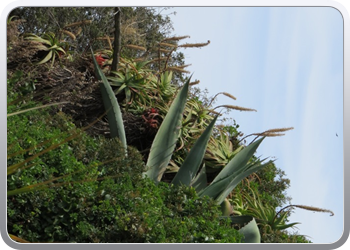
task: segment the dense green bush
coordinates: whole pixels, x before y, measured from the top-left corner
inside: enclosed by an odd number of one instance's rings
[[[220,212],[218,207],[210,198],[199,198],[193,188],[177,187],[164,183],[156,185],[149,179],[142,179],[141,174],[145,167],[140,155],[136,150],[128,148],[129,157],[125,158],[119,141],[102,138],[92,138],[83,133],[79,137],[68,141],[27,163],[27,168],[8,176],[8,191],[60,177],[65,176],[51,184],[57,187],[7,197],[8,219],[8,232],[31,242],[241,242],[241,236],[228,222],[219,220]],[[78,131],[66,115],[60,112],[54,115],[43,109],[8,117],[8,166],[21,162],[43,150],[49,146],[62,141]],[[9,106],[8,113],[14,112],[14,106]],[[48,142],[47,146],[41,142]],[[23,150],[32,148],[28,151]]]

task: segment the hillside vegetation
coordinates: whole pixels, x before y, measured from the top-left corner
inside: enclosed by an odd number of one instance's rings
[[[171,19],[157,13],[154,8],[20,8],[13,10],[8,21],[7,48],[7,88],[8,92],[7,143],[8,190],[7,207],[8,232],[13,239],[19,242],[113,242],[117,243],[176,242],[216,242],[309,243],[304,236],[285,231],[297,224],[287,220],[294,207],[323,212],[332,211],[311,207],[290,205],[291,198],[286,195],[290,182],[283,171],[267,158],[261,159],[254,154],[257,147],[270,137],[279,136],[293,128],[277,128],[244,136],[235,120],[226,120],[217,108],[224,108],[223,112],[252,111],[256,110],[230,104],[215,107],[215,100],[224,95],[234,102],[235,98],[231,93],[221,92],[210,98],[200,87],[199,81],[191,78],[185,68],[184,57],[179,48],[193,49],[209,46],[209,42],[197,43],[185,42],[190,36],[172,37]]]

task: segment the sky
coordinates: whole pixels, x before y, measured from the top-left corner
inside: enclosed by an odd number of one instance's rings
[[[301,222],[294,231],[307,236],[313,243],[334,243],[343,235],[343,180],[344,176],[343,171],[343,20],[340,12],[330,7],[178,7],[167,10],[159,9],[163,15],[170,14],[174,29],[173,34],[179,36],[190,35],[183,43],[198,43],[210,41],[209,45],[200,49],[183,49],[186,64],[193,64],[186,69],[193,73],[193,79],[200,80],[199,88],[208,90],[210,96],[225,91],[235,96],[237,101],[221,95],[215,105],[230,104],[254,109],[258,112],[249,112],[231,111],[227,117],[232,118],[240,125],[240,130],[246,135],[274,128],[295,127],[284,136],[266,138],[257,150],[257,155],[276,158],[275,165],[284,171],[291,182],[291,186],[287,191],[292,198],[292,204],[312,206],[331,210],[336,214],[332,216],[327,213],[316,213],[296,208],[290,218],[290,222]]]

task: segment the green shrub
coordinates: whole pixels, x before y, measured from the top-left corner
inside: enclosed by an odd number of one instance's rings
[[[161,182],[158,186],[151,180],[142,178],[141,173],[146,170],[140,154],[133,148],[128,149],[128,158],[124,157],[124,151],[119,141],[102,138],[92,138],[83,133],[77,138],[70,140],[27,163],[27,168],[8,176],[8,191],[64,176],[55,182],[56,187],[7,197],[8,232],[31,242],[192,242],[241,242],[241,235],[232,228],[229,221],[219,221],[220,210],[213,200],[207,197],[199,198],[194,189],[180,186],[176,187]],[[59,112],[54,115],[43,109],[8,117],[8,166],[22,162],[53,144],[64,141],[71,135],[79,131],[65,114]],[[15,107],[9,107],[9,112],[13,112]]]

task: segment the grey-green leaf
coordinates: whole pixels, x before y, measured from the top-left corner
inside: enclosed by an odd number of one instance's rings
[[[215,199],[219,205],[222,202],[243,179],[247,177],[251,174],[258,171],[271,163],[269,162],[262,165],[258,163],[257,163],[252,167],[249,168],[242,172],[237,175],[233,174],[232,177],[233,177],[229,183],[227,184],[226,188],[221,191],[221,192]]]
[[[247,224],[238,231],[243,234],[244,238],[244,242],[247,243],[259,243],[261,242],[261,238],[259,229],[255,220],[254,217],[248,215],[245,215],[241,216],[221,216],[220,219],[225,219],[229,218],[231,220],[232,224],[238,224],[242,225]]]
[[[182,165],[172,181],[173,184],[178,185],[182,184],[189,186],[191,182],[197,173],[202,162],[207,146],[209,140],[212,133],[213,128],[218,116],[216,116],[202,134],[197,140],[191,149]]]
[[[123,146],[125,149],[125,153],[127,156],[127,146],[125,133],[122,115],[118,102],[114,93],[106,77],[102,71],[97,63],[92,50],[91,49],[93,62],[95,67],[95,71],[98,79],[101,81],[100,88],[103,100],[104,106],[107,112],[107,116],[109,124],[112,139],[113,138],[118,137],[121,141]]]
[[[247,243],[259,243],[261,242],[261,238],[260,234],[259,229],[256,222],[254,218],[248,223],[248,224],[239,230],[244,236],[244,242]]]
[[[246,164],[253,155],[260,144],[265,137],[263,137],[245,148],[238,153],[237,154],[223,169],[216,177],[213,181],[213,183],[223,178],[231,175],[234,173],[238,173],[242,171]]]
[[[197,193],[204,189],[207,185],[207,180],[205,164],[203,164],[203,166],[199,173],[197,175],[192,181],[190,185],[191,186],[195,189]]]
[[[170,160],[176,145],[177,140],[179,136],[184,109],[186,103],[189,86],[190,78],[184,85],[174,100],[157,133],[155,137],[151,147],[149,156],[146,165],[148,169],[147,171],[143,173],[143,176],[147,176],[151,179],[157,182],[160,180]]]

